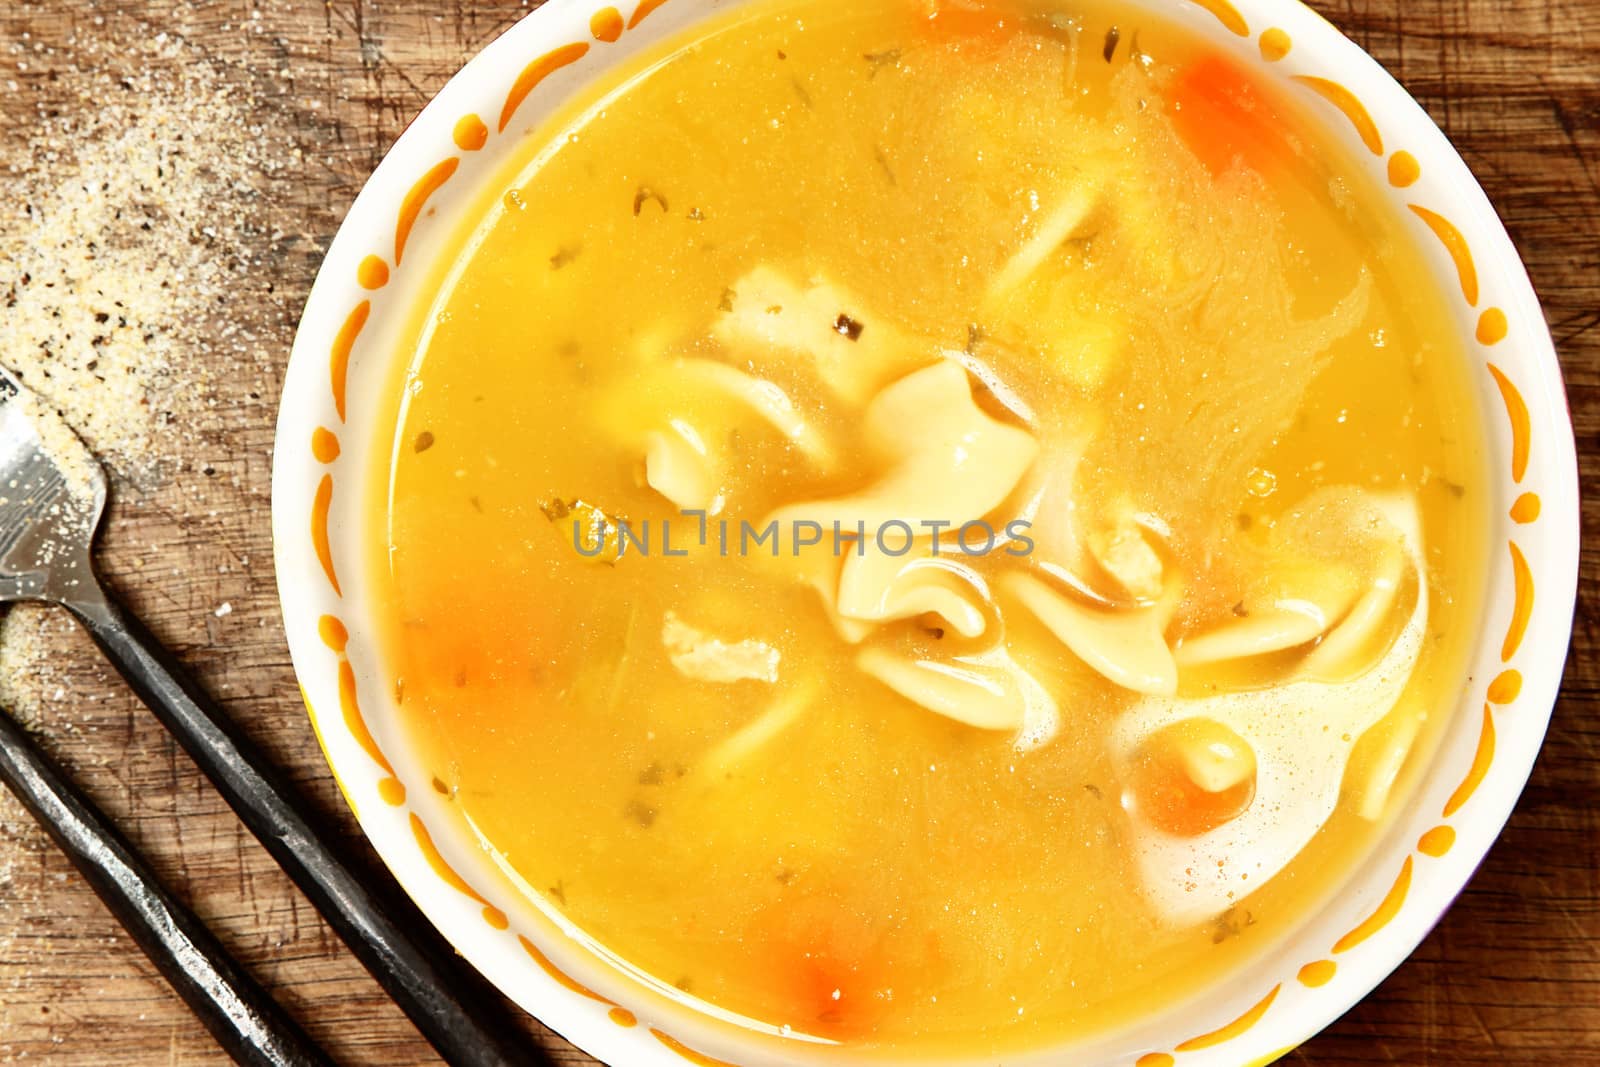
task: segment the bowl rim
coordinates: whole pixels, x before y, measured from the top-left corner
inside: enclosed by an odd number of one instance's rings
[[[363,491],[335,493],[335,484],[362,483],[359,383],[388,358],[374,339],[406,313],[393,280],[450,227],[430,216],[468,175],[490,171],[488,145],[512,143],[583,87],[685,26],[748,0],[641,0],[620,10],[602,0],[549,0],[482,50],[432,98],[373,172],[331,243],[307,302],[285,379],[273,457],[272,511],[274,554],[287,640],[307,708],[332,772],[369,840],[420,908],[467,959],[514,1000],[584,1050],[612,1063],[820,1062],[829,1057],[740,1035],[725,1021],[688,1014],[665,992],[581,945],[581,932],[520,900],[507,878],[482,872],[460,837],[431,832],[446,816],[401,747],[385,744],[394,704],[355,623],[363,585],[353,533]],[[1441,282],[1461,291],[1454,309],[1476,368],[1496,501],[1485,635],[1479,641],[1466,701],[1410,806],[1352,876],[1344,894],[1251,968],[1275,972],[1278,983],[1211,991],[1197,997],[1188,1022],[1153,1035],[1118,1035],[1083,1053],[1095,1061],[1155,1066],[1272,1061],[1318,1032],[1377,986],[1432,930],[1493,844],[1528,780],[1558,692],[1572,626],[1579,548],[1577,457],[1559,362],[1531,280],[1487,196],[1427,112],[1371,57],[1299,0],[1125,0],[1188,24],[1271,78],[1292,80],[1325,115],[1328,135],[1347,141],[1414,224]]]

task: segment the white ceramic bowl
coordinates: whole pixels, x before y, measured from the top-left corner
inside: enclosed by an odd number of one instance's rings
[[[601,1060],[628,1067],[713,1063],[808,1064],[838,1060],[827,1048],[750,1035],[707,1012],[691,1011],[536,905],[473,847],[406,744],[368,625],[362,506],[381,394],[400,325],[428,279],[427,263],[495,167],[565,99],[634,55],[741,0],[642,0],[619,9],[597,0],[551,0],[471,60],[406,130],[359,196],[330,248],[305,310],[287,375],[274,460],[273,519],[278,580],[293,662],[327,758],[364,830],[406,890],[463,955],[525,1009]],[[1291,0],[1137,0],[1192,27],[1274,79],[1289,80],[1391,193],[1449,289],[1480,393],[1491,454],[1494,546],[1488,610],[1464,699],[1411,803],[1333,902],[1242,975],[1125,1033],[1027,1061],[1160,1067],[1269,1062],[1317,1032],[1377,985],[1411,952],[1461,890],[1501,829],[1530,773],[1558,689],[1570,633],[1578,562],[1578,495],[1574,444],[1556,355],[1532,287],[1496,214],[1462,161],[1423,110],[1378,64],[1309,9]]]

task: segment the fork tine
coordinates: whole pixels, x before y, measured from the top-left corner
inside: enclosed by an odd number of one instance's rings
[[[6,368],[0,365],[0,580],[0,599],[61,599],[80,587],[88,570],[89,551],[107,495],[103,469],[80,439],[49,405],[43,403]]]

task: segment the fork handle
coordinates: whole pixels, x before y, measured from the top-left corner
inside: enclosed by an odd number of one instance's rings
[[[221,710],[185,673],[172,655],[104,589],[92,584],[81,598],[66,605],[132,687],[200,767],[245,824],[445,1060],[456,1067],[550,1066],[551,1061],[526,1035],[518,1034],[481,984],[448,963],[430,923],[396,892],[390,894],[400,908],[386,908],[340,857],[316,826],[318,819]]]
[[[151,868],[98,809],[5,711],[0,709],[0,777],[50,835],[97,894],[223,1048],[237,1063],[251,1067],[331,1067],[331,1061],[248,973],[241,969],[195,914],[164,889]]]

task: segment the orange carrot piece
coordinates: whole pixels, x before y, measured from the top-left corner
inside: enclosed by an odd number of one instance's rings
[[[1260,173],[1268,172],[1290,150],[1283,120],[1245,69],[1227,56],[1214,52],[1183,71],[1172,85],[1170,112],[1176,129],[1182,139],[1214,175],[1220,175],[1239,163]]]
[[[1023,26],[1022,11],[1012,0],[918,0],[913,4],[919,34],[926,42],[937,45],[975,44],[985,48],[999,48],[1014,37]]]
[[[1255,781],[1253,776],[1247,781],[1215,793],[1207,791],[1191,781],[1183,767],[1168,753],[1147,753],[1137,764],[1130,783],[1133,802],[1139,814],[1157,828],[1179,837],[1195,837],[1222,826],[1244,813],[1254,797]]]
[[[878,1029],[898,999],[910,996],[939,972],[939,954],[930,934],[907,929],[901,919],[872,914],[844,891],[820,889],[801,893],[755,918],[747,941],[764,947],[765,971],[795,1028],[828,1039],[844,1041],[867,1039]]]

